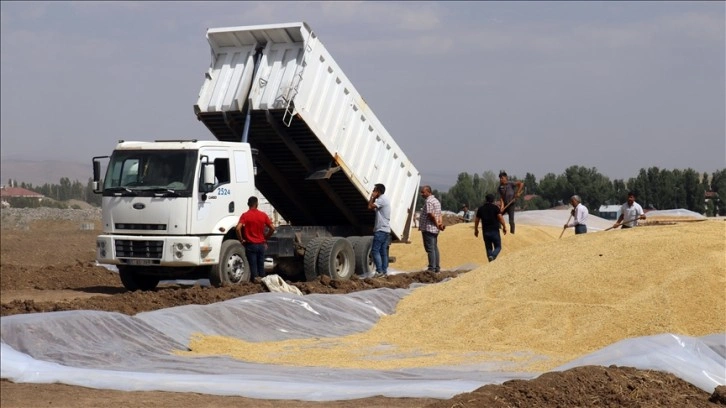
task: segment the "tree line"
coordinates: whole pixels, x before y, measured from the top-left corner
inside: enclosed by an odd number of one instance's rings
[[[638,175],[627,180],[619,179],[612,180],[598,172],[596,168],[588,168],[581,166],[571,166],[561,174],[547,173],[539,182],[533,174],[527,172],[522,180],[510,175],[509,181],[523,181],[525,188],[523,194],[533,196],[525,201],[522,196],[515,205],[524,210],[546,209],[569,203],[569,198],[573,195],[578,194],[591,213],[597,214],[601,205],[619,205],[625,202],[629,191],[636,192],[636,201],[642,205],[644,209],[669,209],[682,208],[709,216],[726,215],[726,200],[719,197],[726,197],[726,169],[717,170],[709,176],[705,171],[702,175],[690,168],[683,170],[678,169],[670,170],[653,167],[646,169],[640,169]],[[485,195],[491,193],[498,197],[499,177],[491,171],[486,171],[481,174],[460,173],[455,184],[446,192],[434,190],[434,195],[438,197],[444,210],[459,212],[465,203],[471,211],[483,204]],[[712,199],[706,200],[706,192],[714,193]]]
[[[58,185],[54,184],[46,183],[41,186],[34,186],[31,183],[19,182],[17,180],[9,179],[8,186],[20,187],[41,194],[50,199],[60,202],[66,201],[74,199],[86,202],[95,206],[101,206],[101,195],[93,193],[93,185],[91,177],[85,185],[78,180],[71,182],[68,177],[61,177]],[[30,207],[31,206],[59,206],[49,203],[45,203],[26,199],[24,200],[16,200],[12,204],[16,206]]]
[[[578,194],[591,213],[597,214],[601,205],[615,205],[625,203],[628,191],[634,191],[640,204],[646,209],[664,209],[683,208],[709,216],[726,215],[726,169],[720,169],[709,176],[705,171],[702,175],[690,168],[669,170],[656,167],[640,170],[638,175],[627,180],[617,179],[611,180],[593,168],[572,165],[561,174],[547,173],[539,182],[533,174],[527,172],[522,180],[515,175],[508,177],[513,181],[520,180],[525,184],[524,194],[533,196],[529,200],[519,199],[515,206],[524,210],[546,209],[568,203],[571,195]],[[445,192],[434,190],[434,195],[438,197],[444,210],[459,212],[465,203],[472,211],[483,204],[485,195],[489,193],[496,194],[499,183],[498,175],[491,171],[485,171],[480,175],[463,172],[458,175],[456,183]],[[45,184],[40,187],[10,179],[8,185],[21,187],[38,193],[57,201],[80,200],[96,206],[101,206],[101,195],[93,193],[93,183],[90,177],[86,184],[62,176],[59,184]],[[705,192],[715,193],[713,199],[705,200]],[[419,199],[418,208],[424,204]]]

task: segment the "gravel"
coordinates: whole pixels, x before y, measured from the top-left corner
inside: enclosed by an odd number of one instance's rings
[[[82,224],[100,222],[101,218],[101,208],[75,209],[62,209],[46,207],[40,207],[38,208],[3,208],[0,211],[0,226],[4,229],[27,229],[31,223],[38,220],[49,219],[64,221],[76,221]]]

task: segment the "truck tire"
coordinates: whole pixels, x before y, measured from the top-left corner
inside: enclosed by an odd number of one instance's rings
[[[303,266],[306,282],[314,281],[318,277],[317,266],[317,261],[319,252],[322,244],[327,238],[325,237],[317,237],[312,239],[306,244],[304,256]]]
[[[211,284],[216,287],[227,286],[244,282],[249,282],[251,277],[249,263],[246,257],[245,250],[241,243],[235,239],[228,239],[222,243],[220,254],[219,263],[211,267],[209,279]]]
[[[160,280],[158,277],[143,274],[143,269],[136,267],[123,265],[125,266],[118,266],[119,274],[122,283],[125,288],[130,291],[138,291],[136,290],[149,291],[156,288]]]
[[[365,276],[375,271],[375,264],[371,255],[372,242],[373,238],[369,236],[365,236],[361,237],[348,238],[351,242],[354,250],[355,258],[355,273],[358,275]]]
[[[355,268],[355,256],[352,245],[347,239],[340,237],[332,237],[325,240],[321,246],[317,261],[317,270],[319,275],[325,274],[329,276],[334,280],[347,280],[354,274]]]

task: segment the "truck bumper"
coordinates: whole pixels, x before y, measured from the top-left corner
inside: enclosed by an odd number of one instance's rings
[[[219,249],[222,241],[222,236],[197,237],[193,236],[142,236],[120,235],[98,235],[96,243],[96,259],[98,263],[117,265],[190,267],[215,264],[218,260]]]

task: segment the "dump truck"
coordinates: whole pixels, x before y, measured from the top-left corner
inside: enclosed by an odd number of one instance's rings
[[[273,260],[274,272],[290,280],[313,280],[323,275],[340,281],[371,272],[375,268],[370,254],[375,213],[367,208],[368,200],[376,183],[383,183],[391,203],[391,243],[408,242],[420,184],[420,173],[393,139],[308,24],[303,22],[279,24],[208,29],[206,35],[212,57],[194,108],[195,115],[216,140],[189,140],[119,141],[111,155],[92,158],[94,191],[102,196],[102,234],[97,237],[96,258],[99,263],[117,266],[122,284],[129,290],[152,290],[161,280],[208,279],[212,285],[221,286],[248,282],[251,277],[243,245],[236,238],[235,227],[250,197],[258,190],[289,225],[280,225],[269,240],[266,256]]]

